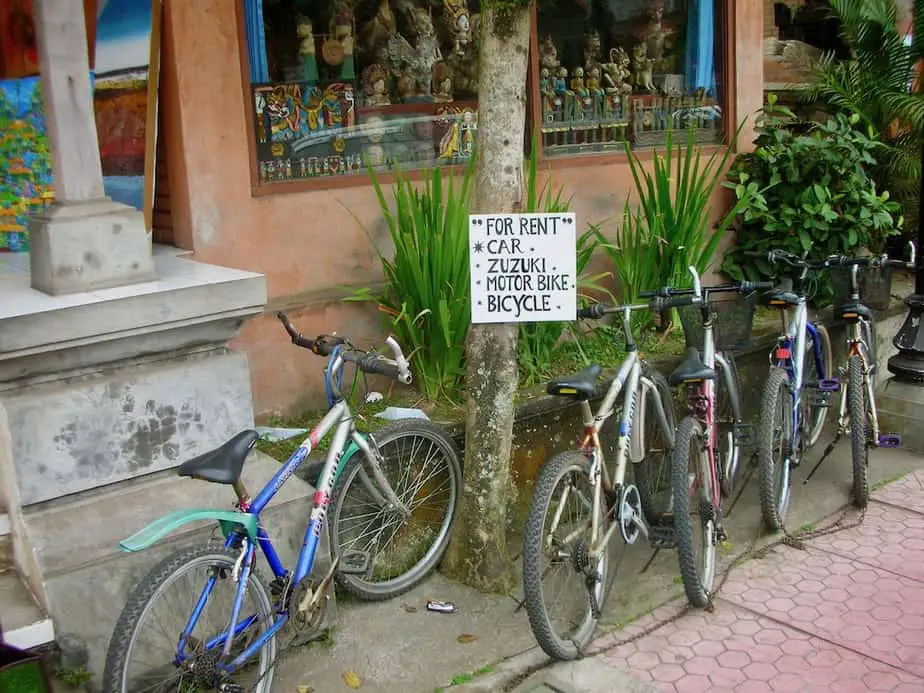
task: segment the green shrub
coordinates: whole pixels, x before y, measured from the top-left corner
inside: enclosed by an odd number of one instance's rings
[[[724,173],[731,151],[730,147],[719,148],[706,158],[702,146],[695,141],[695,132],[691,127],[685,142],[676,142],[672,131],[668,130],[663,154],[653,152],[652,173],[646,170],[635,152],[626,146],[637,197],[636,208],[631,207],[631,195],[626,201],[614,243],[607,243],[598,229],[600,241],[612,264],[625,302],[636,302],[641,292],[665,286],[684,287],[690,284],[688,267],[692,265],[702,274],[708,270],[718,246],[735,217],[748,201],[747,192],[723,216],[715,228],[710,230],[710,208],[715,190],[724,179]],[[641,322],[649,322],[651,318],[645,311],[637,313]]]
[[[418,387],[427,398],[436,400],[442,397],[454,399],[464,375],[464,344],[471,318],[471,306],[468,239],[469,202],[474,170],[470,163],[459,181],[452,171],[437,167],[426,173],[422,188],[418,190],[405,174],[399,172],[393,186],[394,212],[387,201],[374,172],[370,169],[373,185],[395,249],[392,260],[378,253],[385,275],[385,290],[376,296],[368,288],[357,291],[346,300],[373,301],[389,316],[392,330],[409,357]]]
[[[838,114],[824,123],[800,123],[788,108],[777,105],[772,96],[758,121],[755,152],[738,156],[731,168],[727,185],[736,192],[739,215],[738,242],[725,257],[723,268],[732,278],[756,281],[774,277],[778,271],[763,260],[748,256],[748,252],[764,253],[773,248],[782,248],[795,253],[818,257],[835,253],[882,252],[887,239],[901,224],[898,204],[890,199],[887,192],[879,193],[869,171],[877,164],[875,154],[880,145],[870,129],[864,132],[857,128],[858,117]],[[823,305],[830,294],[826,276],[821,275],[816,301]]]

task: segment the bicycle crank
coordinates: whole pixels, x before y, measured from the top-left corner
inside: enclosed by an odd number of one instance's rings
[[[635,544],[641,534],[647,539],[649,535],[649,530],[643,519],[641,508],[641,498],[636,486],[629,484],[622,491],[619,504],[619,511],[617,519],[623,540],[628,544]]]

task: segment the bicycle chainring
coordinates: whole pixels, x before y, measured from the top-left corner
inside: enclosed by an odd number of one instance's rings
[[[629,484],[624,487],[621,494],[617,519],[619,523],[620,533],[626,544],[635,544],[639,537],[640,530],[636,520],[641,520],[642,515],[640,495],[636,486]]]
[[[293,646],[306,643],[316,638],[320,633],[327,609],[328,595],[323,594],[317,604],[305,611],[300,611],[299,607],[306,596],[312,594],[315,588],[314,580],[307,576],[292,588],[288,601],[289,620],[286,627],[293,637]]]

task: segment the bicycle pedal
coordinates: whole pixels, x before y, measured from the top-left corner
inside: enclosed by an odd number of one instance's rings
[[[840,388],[840,383],[838,378],[830,378],[819,380],[816,384],[817,389],[823,392],[838,392]]]
[[[354,550],[348,550],[341,554],[338,567],[338,571],[342,574],[350,575],[359,574],[366,574],[371,566],[372,558],[369,552]]]
[[[899,448],[902,444],[902,438],[901,434],[880,434],[878,440],[878,446],[882,448]]]
[[[750,424],[735,424],[733,427],[733,436],[735,444],[739,446],[744,446],[752,444],[754,441],[754,427]]]
[[[237,684],[231,683],[221,683],[218,689],[220,693],[246,693],[246,689],[242,686]]]

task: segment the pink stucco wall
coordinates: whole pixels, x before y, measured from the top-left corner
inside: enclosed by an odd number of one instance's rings
[[[373,243],[387,248],[387,235],[372,188],[366,186],[252,197],[245,115],[248,104],[241,82],[241,63],[234,0],[165,0],[162,102],[169,165],[175,243],[194,250],[197,260],[265,273],[270,297],[267,314],[248,323],[234,345],[248,353],[252,371],[255,403],[259,415],[292,411],[319,400],[321,360],[291,346],[270,314],[281,307],[292,312],[300,329],[310,334],[334,330],[358,339],[375,339],[382,327],[381,317],[366,307],[342,304],[338,287],[372,285],[382,279]],[[616,217],[632,184],[627,164],[617,160],[606,165],[569,165],[557,161],[553,169],[554,181],[564,187],[582,224]],[[736,33],[732,46],[737,84],[733,85],[731,116],[743,117],[759,108],[762,84],[760,42],[763,25],[761,0],[739,0],[734,4]],[[715,204],[724,205],[724,196],[718,196]]]

